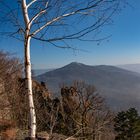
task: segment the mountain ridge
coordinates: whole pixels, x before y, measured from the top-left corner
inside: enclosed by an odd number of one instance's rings
[[[83,64],[81,63],[73,62],[63,67],[47,72],[44,74],[38,76],[35,78],[39,81],[42,81],[46,83],[49,89],[56,93],[57,92],[59,91],[61,85],[65,83],[67,85],[71,85],[75,80],[80,81],[85,81],[87,84],[94,85],[102,96],[106,98],[110,105],[114,104],[114,107],[118,106],[118,108],[125,107],[123,106],[128,106],[139,107],[140,105],[139,101],[140,97],[139,93],[140,91],[140,74],[119,68],[114,66],[104,65],[100,65],[92,66]]]

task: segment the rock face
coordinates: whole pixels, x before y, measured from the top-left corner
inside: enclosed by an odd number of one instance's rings
[[[88,84],[94,85],[102,96],[106,98],[110,106],[116,109],[131,107],[136,107],[140,112],[140,101],[139,103],[140,95],[139,93],[140,89],[140,74],[122,69],[117,67],[111,66],[102,65],[98,66],[90,66],[78,63],[72,63],[70,64],[65,66],[61,68],[48,72],[45,73],[36,77],[37,80],[45,82],[48,86],[48,88],[54,92],[55,94],[59,90],[62,85],[71,85],[75,80],[80,81],[84,81]]]

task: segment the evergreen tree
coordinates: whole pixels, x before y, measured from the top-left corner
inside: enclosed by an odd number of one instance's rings
[[[114,120],[115,124],[114,123],[114,128],[117,133],[117,135],[115,139],[116,140],[140,140],[140,115],[139,117],[137,110],[135,108],[131,108],[126,111],[122,111],[118,113]]]

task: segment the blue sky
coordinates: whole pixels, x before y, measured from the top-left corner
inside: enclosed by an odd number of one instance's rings
[[[99,64],[113,65],[135,63],[140,63],[140,1],[138,0],[130,0],[130,4],[134,7],[132,8],[128,6],[122,11],[118,14],[113,16],[113,21],[114,21],[113,25],[106,26],[104,27],[100,36],[103,37],[108,35],[112,35],[109,39],[103,41],[98,45],[97,46],[97,42],[85,42],[73,41],[71,44],[81,49],[88,50],[86,51],[75,51],[68,49],[61,49],[49,46],[46,45],[48,44],[37,42],[32,42],[31,51],[31,57],[33,68],[38,68],[36,69],[45,68],[53,68],[60,67],[74,61],[83,63],[91,65],[101,65]],[[18,57],[20,57],[23,61],[23,44],[20,42],[16,40],[11,38],[1,37],[0,42],[0,49],[13,53]]]

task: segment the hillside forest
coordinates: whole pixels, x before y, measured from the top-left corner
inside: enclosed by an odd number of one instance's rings
[[[33,93],[34,99],[37,118],[37,137],[41,139],[46,139],[53,140],[57,139],[62,140],[140,140],[140,116],[135,108],[130,108],[127,110],[116,112],[111,109],[107,106],[106,100],[102,97],[94,85],[87,84],[83,81],[74,81],[72,85],[68,86],[64,84],[60,88],[58,96],[54,96],[54,95],[47,87],[47,83],[37,81],[33,80]],[[11,54],[1,51],[0,54],[0,140],[21,140],[28,139],[29,117],[29,107],[27,97],[25,90],[25,79],[23,75],[23,66],[21,62],[18,58],[13,57]]]

